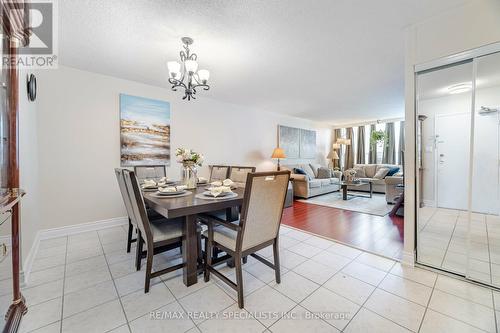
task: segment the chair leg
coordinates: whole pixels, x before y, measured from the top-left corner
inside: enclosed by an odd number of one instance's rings
[[[127,241],[127,253],[130,253],[131,249],[132,237],[133,230],[133,226],[129,218],[128,232]]]
[[[150,288],[150,284],[151,278],[152,268],[154,251],[147,251],[147,262],[146,266],[145,285],[145,293],[148,293]]]
[[[243,308],[244,306],[243,284],[242,271],[242,259],[240,254],[235,254],[234,259],[236,275],[237,292],[238,298],[238,304],[239,308]]]
[[[244,256],[242,260],[243,264],[246,264],[248,260],[248,256]]]
[[[140,231],[138,231],[137,236],[136,255],[136,270],[139,271],[140,271],[141,267],[142,255],[143,245],[143,241],[142,236]]]
[[[212,260],[212,246],[211,242],[207,239],[205,239],[205,254],[204,273],[204,281],[207,282],[210,280],[210,272],[208,268],[209,267],[211,266]]]
[[[278,285],[281,281],[280,276],[280,266],[279,251],[278,238],[276,238],[273,245],[274,263],[275,269],[275,273],[276,283],[278,283]]]

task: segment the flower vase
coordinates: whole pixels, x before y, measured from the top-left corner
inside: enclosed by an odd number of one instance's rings
[[[197,169],[195,164],[193,163],[183,163],[183,178],[182,182],[187,188],[188,189],[195,189],[197,185]]]

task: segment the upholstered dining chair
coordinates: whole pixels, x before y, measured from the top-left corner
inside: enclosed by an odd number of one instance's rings
[[[166,247],[171,248],[181,247],[183,235],[183,222],[179,219],[163,219],[153,223],[149,220],[139,184],[134,172],[126,169],[123,172],[127,190],[129,194],[133,213],[138,228],[137,245],[137,269],[140,270],[140,262],[142,258],[143,245],[146,245],[146,264],[145,293],[149,292],[150,284],[151,279],[184,267],[184,263],[174,265],[158,271],[152,272],[154,254],[159,252]]]
[[[135,166],[134,169],[135,174],[140,183],[144,182],[144,180],[149,179],[159,179],[163,177],[166,177],[166,169],[165,165],[158,165],[156,166]]]
[[[127,248],[127,253],[131,253],[130,252],[132,244],[138,240],[136,238],[132,238],[134,230],[138,230],[136,221],[135,222],[129,194],[127,190],[123,173],[123,169],[115,168],[115,174],[119,185],[120,191],[126,210],[128,217],[128,221]],[[147,209],[148,219],[149,217],[150,221],[164,219],[164,217],[151,209]]]
[[[240,166],[230,166],[229,177],[235,184],[236,186],[240,187],[244,187],[246,184],[247,176],[248,174],[256,171],[256,167]]]
[[[209,165],[210,171],[210,173],[209,182],[220,181],[222,181],[228,178],[229,174],[229,166],[217,165],[211,165],[210,167]]]
[[[231,223],[212,216],[201,216],[208,223],[208,230],[204,234],[207,239],[205,243],[205,260],[204,273],[205,281],[209,282],[211,272],[238,292],[238,306],[242,309],[244,305],[243,294],[242,261],[243,256],[250,255],[275,270],[275,281],[280,284],[280,268],[278,238],[284,204],[290,175],[290,171],[277,171],[275,172],[249,173],[246,183],[244,200],[239,220]],[[236,271],[236,284],[213,267],[211,254],[214,247],[223,251],[233,258]],[[269,261],[254,253],[271,245],[273,246],[274,262]]]

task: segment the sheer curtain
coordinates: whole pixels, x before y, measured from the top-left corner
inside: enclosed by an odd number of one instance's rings
[[[357,146],[356,159],[356,163],[359,164],[365,164],[365,126],[359,126],[358,129]]]
[[[382,163],[387,164],[395,164],[395,134],[394,123],[387,123],[385,128],[386,140],[384,148],[383,153]]]
[[[372,133],[376,131],[376,125],[374,124],[373,123],[370,127],[370,131],[369,136],[370,140],[369,141],[369,159],[368,163],[371,164],[376,164],[377,162],[377,147],[376,143],[372,143],[371,141],[371,137]]]
[[[340,137],[341,139],[341,129],[334,129],[333,134],[333,143],[335,144]],[[333,167],[335,168],[339,168],[340,170],[340,159],[336,159],[338,160],[333,160]],[[341,155],[341,152],[339,151],[337,151],[337,152],[340,158]]]
[[[345,169],[349,169],[353,167],[354,165],[354,159],[353,142],[354,136],[353,132],[353,128],[347,128],[346,131],[346,138],[351,140],[351,144],[346,146],[345,166]]]
[[[398,158],[398,162],[401,166],[403,163],[403,157],[405,145],[405,130],[404,125],[405,127],[405,122],[403,121],[400,122],[399,142]]]

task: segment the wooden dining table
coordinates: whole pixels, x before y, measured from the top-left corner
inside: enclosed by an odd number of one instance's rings
[[[184,235],[182,243],[182,254],[185,265],[183,269],[183,281],[186,286],[190,286],[197,283],[198,269],[197,226],[197,214],[226,210],[228,217],[234,217],[236,208],[242,205],[245,192],[243,188],[238,188],[232,191],[238,195],[232,198],[224,199],[207,199],[197,198],[195,194],[204,193],[206,184],[193,189],[188,190],[193,193],[186,196],[170,198],[160,198],[154,195],[150,192],[144,192],[144,199],[149,208],[154,210],[160,214],[167,218],[183,218],[184,222]]]

